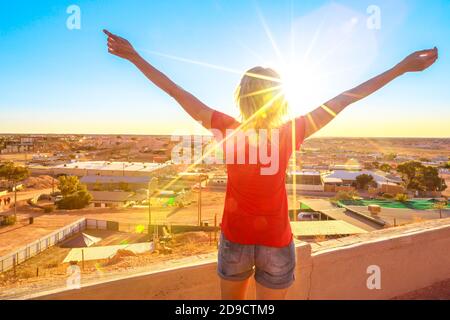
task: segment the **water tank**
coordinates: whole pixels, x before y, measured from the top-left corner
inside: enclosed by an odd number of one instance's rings
[[[379,215],[381,212],[381,207],[378,205],[369,205],[368,209],[371,214],[375,216]]]

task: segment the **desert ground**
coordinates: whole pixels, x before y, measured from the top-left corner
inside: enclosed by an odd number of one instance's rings
[[[78,264],[81,270],[81,280],[83,284],[111,279],[121,276],[128,276],[145,272],[162,270],[168,268],[173,267],[178,263],[195,260],[198,255],[213,254],[217,251],[217,242],[209,234],[202,232],[196,232],[177,235],[167,245],[172,251],[168,253],[157,249],[154,253],[137,254],[124,250],[118,252],[113,258],[106,260],[88,261]],[[71,249],[55,246],[26,261],[17,267],[15,273],[11,270],[0,275],[0,299],[12,299],[35,292],[47,291],[65,287],[68,276],[67,269],[70,265],[62,262]],[[124,241],[131,243],[144,241],[148,240],[148,236],[140,234],[133,234],[99,231],[88,231],[85,233],[104,239],[96,245],[106,245],[117,244]]]

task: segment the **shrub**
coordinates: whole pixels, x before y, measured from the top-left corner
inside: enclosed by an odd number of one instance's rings
[[[73,210],[82,209],[86,207],[90,202],[92,200],[92,196],[85,190],[81,190],[69,196],[64,197],[64,198],[56,203],[58,209],[65,210]]]
[[[353,200],[359,196],[357,192],[353,191],[348,191],[350,192],[344,191],[339,191],[333,200],[336,201],[338,201]]]
[[[409,200],[408,195],[404,194],[397,194],[395,198],[397,201],[402,202],[407,202]]]
[[[1,224],[5,226],[10,226],[15,224],[16,222],[16,217],[13,215],[9,215],[11,216],[6,216],[2,222]]]
[[[55,207],[51,205],[49,206],[45,206],[44,208],[44,212],[47,213],[52,213],[55,209]]]
[[[356,177],[356,185],[359,190],[367,189],[369,185],[371,185],[374,181],[374,179],[372,175],[363,174]]]
[[[392,194],[386,193],[384,195],[383,193],[383,198],[386,199],[393,199],[394,197]]]

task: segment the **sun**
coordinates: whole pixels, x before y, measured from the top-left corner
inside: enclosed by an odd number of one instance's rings
[[[323,75],[318,68],[311,69],[311,67],[304,65],[300,65],[291,64],[291,65],[282,67],[279,69],[282,82],[283,90],[286,99],[292,108],[305,108],[312,107],[310,104],[315,102],[315,100],[323,91],[325,83]]]

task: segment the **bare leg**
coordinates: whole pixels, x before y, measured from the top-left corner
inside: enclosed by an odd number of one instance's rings
[[[249,282],[250,279],[249,279],[242,281],[228,281],[221,279],[221,285],[222,299],[225,300],[246,300]]]
[[[256,283],[256,299],[259,300],[285,300],[287,295],[288,289],[276,290],[267,288],[263,286],[258,283]]]

